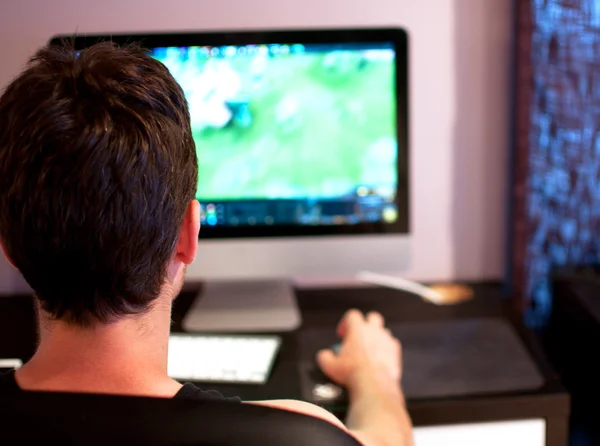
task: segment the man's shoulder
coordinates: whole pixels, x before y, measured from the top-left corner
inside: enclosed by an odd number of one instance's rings
[[[347,430],[343,423],[338,418],[328,411],[316,405],[307,402],[296,400],[270,400],[268,401],[258,401],[244,402],[247,404],[252,404],[270,407],[282,410],[285,410],[322,419],[346,431]]]

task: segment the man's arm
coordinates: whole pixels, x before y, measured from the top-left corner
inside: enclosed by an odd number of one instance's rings
[[[295,400],[269,400],[265,401],[260,401],[244,402],[247,404],[252,404],[265,406],[278,409],[285,410],[311,416],[317,418],[324,420],[346,431],[349,431],[338,418],[328,411],[316,405],[301,401]]]
[[[400,344],[385,328],[383,318],[377,313],[371,313],[365,318],[359,311],[351,310],[346,315],[338,327],[338,335],[344,339],[340,353],[336,355],[330,350],[321,351],[317,358],[322,371],[334,381],[348,389],[350,400],[346,426],[332,414],[317,406],[299,401],[267,401],[254,403],[313,416],[327,421],[345,430],[366,446],[413,446],[412,425],[405,407],[404,398],[400,384],[402,369]]]
[[[395,417],[398,409],[392,401],[387,408],[378,401],[374,405],[372,401],[356,401],[350,408],[347,420],[347,426],[330,412],[318,406],[305,402],[293,400],[274,400],[266,401],[246,402],[250,404],[255,404],[298,413],[321,419],[328,422],[345,431],[354,437],[365,446],[409,446],[413,444],[410,435],[402,437],[394,434],[398,432],[404,432],[410,434],[411,430],[410,421],[407,416]],[[406,411],[402,408],[401,413]]]
[[[397,382],[390,381],[386,382],[386,376],[379,379],[374,379],[367,376],[363,379],[359,379],[360,385],[350,390],[350,403],[346,423],[347,429],[364,444],[369,446],[374,445],[382,446],[393,445],[409,446],[413,444],[412,437],[412,424],[406,409],[403,394]]]

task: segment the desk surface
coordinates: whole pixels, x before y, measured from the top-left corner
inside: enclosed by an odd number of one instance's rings
[[[284,334],[282,347],[268,384],[264,386],[227,385],[211,386],[227,395],[238,395],[247,400],[301,398],[301,392],[298,368],[299,353],[298,336],[304,329],[319,327],[334,327],[348,308],[356,308],[363,311],[379,310],[389,322],[406,322],[439,321],[475,317],[504,317],[512,321],[528,351],[535,360],[545,379],[544,387],[535,391],[520,392],[498,395],[408,401],[408,409],[415,425],[430,425],[495,421],[521,419],[544,418],[548,421],[548,439],[565,437],[569,411],[569,397],[546,361],[533,335],[514,317],[500,286],[493,284],[474,284],[475,297],[472,301],[454,306],[439,307],[424,302],[417,297],[394,290],[379,288],[365,288],[314,290],[297,290],[297,297],[304,324],[298,331]],[[0,357],[17,357],[27,360],[35,350],[36,334],[32,298],[24,296],[0,297]],[[198,284],[187,284],[175,303],[173,310],[173,331],[182,331],[181,322],[199,290]]]

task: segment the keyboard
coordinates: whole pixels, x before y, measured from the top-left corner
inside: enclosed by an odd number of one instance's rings
[[[243,335],[171,334],[169,342],[168,361],[168,375],[174,379],[204,382],[225,383],[265,384],[268,379],[277,353],[281,343],[281,338],[273,335]]]

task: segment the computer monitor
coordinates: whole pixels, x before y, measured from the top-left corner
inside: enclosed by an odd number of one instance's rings
[[[188,100],[199,165],[197,197],[201,205],[201,237],[197,261],[188,269],[189,278],[207,280],[203,293],[183,322],[187,329],[199,331],[276,331],[296,328],[300,322],[290,285],[292,279],[325,279],[354,277],[359,271],[400,272],[407,266],[410,259],[408,183],[408,39],[404,29],[351,29],[153,34],[82,35],[72,38],[77,50],[106,39],[119,43],[138,42],[166,66],[181,85]],[[53,43],[66,37],[56,36]]]

